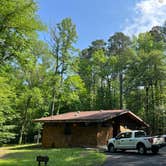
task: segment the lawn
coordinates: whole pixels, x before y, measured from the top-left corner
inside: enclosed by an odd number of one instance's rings
[[[48,166],[101,166],[105,159],[106,158],[104,154],[99,152],[95,150],[88,150],[79,148],[75,148],[49,149],[45,149],[35,145],[20,145],[22,146],[18,146],[4,147],[0,148],[0,166],[36,166],[38,165],[36,161],[36,156],[41,155],[45,155],[49,156],[49,161],[47,165]]]

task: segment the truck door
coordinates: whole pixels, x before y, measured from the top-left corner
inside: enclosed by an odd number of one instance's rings
[[[127,132],[120,134],[117,138],[116,142],[117,144],[117,148],[122,149],[131,149],[132,145],[131,146],[132,140],[132,132]]]
[[[124,144],[125,137],[125,133],[123,133],[119,134],[116,138],[116,147],[119,149],[123,148]]]
[[[132,132],[126,132],[125,139],[123,143],[123,148],[126,149],[132,149],[133,147],[134,139],[132,139]]]

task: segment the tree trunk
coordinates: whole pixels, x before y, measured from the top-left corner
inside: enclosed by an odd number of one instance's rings
[[[53,116],[54,115],[55,107],[55,100],[54,102],[55,98],[55,91],[53,94],[53,100],[51,106],[51,115]]]
[[[23,136],[24,129],[24,125],[22,125],[20,132],[19,142],[17,143],[22,144]]]
[[[120,109],[123,109],[123,74],[121,72],[119,75],[120,89]]]
[[[61,103],[59,101],[56,114],[58,115],[60,111]]]
[[[24,120],[21,127],[19,140],[19,144],[22,144],[23,136],[26,125],[27,119],[27,115],[30,102],[30,101],[32,97],[33,96],[29,96],[26,103],[25,109],[24,118],[23,117]]]
[[[151,98],[152,102],[151,100],[152,104],[152,128],[153,132],[155,132],[155,128],[156,128],[158,124],[155,123],[156,118],[155,117],[156,113],[155,112],[155,107],[154,94],[154,88],[152,84],[151,89]]]
[[[109,78],[107,78],[107,88],[108,86],[107,91],[107,98],[106,99],[108,100],[107,105],[108,103],[107,107],[108,109],[112,109],[113,108],[112,101],[112,95],[111,84],[111,80],[110,82]]]
[[[145,91],[145,113],[147,121],[149,122],[149,88],[150,87],[146,86]]]
[[[40,140],[40,129],[38,129],[37,140],[37,144],[39,144]]]

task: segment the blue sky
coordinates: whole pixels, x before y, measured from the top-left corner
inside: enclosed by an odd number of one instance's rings
[[[137,34],[141,32],[150,29],[154,25],[162,24],[163,21],[166,17],[166,0],[38,0],[38,4],[39,8],[38,14],[43,22],[48,25],[54,25],[60,22],[63,18],[70,17],[76,26],[78,35],[78,39],[76,47],[81,49],[85,48],[89,46],[91,42],[97,39],[101,39],[108,40],[109,36],[113,35],[116,31],[117,32],[121,31],[129,35]],[[41,38],[46,38],[45,34],[41,34]]]

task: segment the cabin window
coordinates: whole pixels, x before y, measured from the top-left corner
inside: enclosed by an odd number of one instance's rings
[[[71,125],[69,124],[65,124],[64,130],[64,134],[67,135],[71,135]]]

